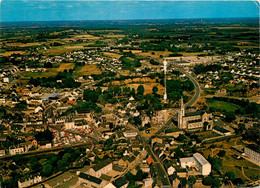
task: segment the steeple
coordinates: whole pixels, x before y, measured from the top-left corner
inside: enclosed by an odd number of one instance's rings
[[[183,129],[183,118],[185,115],[185,108],[183,100],[183,97],[181,97],[181,103],[180,101],[181,105],[180,103],[180,109],[178,113],[178,127],[181,129]]]
[[[182,116],[185,116],[185,106],[183,101],[183,97],[181,97],[181,110],[180,108]]]

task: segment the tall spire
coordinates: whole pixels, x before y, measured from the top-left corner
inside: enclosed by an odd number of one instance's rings
[[[164,85],[165,89],[164,94],[164,101],[166,104],[167,99],[167,95],[166,84],[166,80],[167,66],[167,61],[164,59],[163,63],[164,67]]]
[[[181,97],[181,110],[180,108],[182,116],[185,116],[185,106],[183,101],[183,97]]]

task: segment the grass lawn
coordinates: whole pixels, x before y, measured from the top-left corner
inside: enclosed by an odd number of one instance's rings
[[[248,178],[250,178],[252,180],[259,180],[260,176],[260,168],[258,169],[248,169],[244,168],[244,172]]]
[[[226,110],[228,112],[234,112],[241,107],[238,107],[240,106],[234,104],[222,101],[216,100],[207,100],[207,103],[209,107],[213,107],[219,110]]]

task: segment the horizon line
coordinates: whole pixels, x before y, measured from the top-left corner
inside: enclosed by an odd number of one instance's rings
[[[253,19],[260,19],[260,17],[217,17],[212,18],[210,17],[206,17],[204,18],[152,18],[128,19],[94,19],[76,20],[35,20],[17,21],[1,21],[0,19],[0,23],[20,22],[62,22],[69,21],[67,22],[80,21],[123,21],[146,20],[191,20],[191,19],[195,20],[212,19],[244,19],[248,18]]]

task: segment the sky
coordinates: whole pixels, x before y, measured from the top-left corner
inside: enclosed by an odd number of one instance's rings
[[[218,1],[210,0],[195,1],[187,0],[161,0],[163,1],[149,0],[142,1],[134,0],[121,1],[115,0],[98,1],[90,0],[75,0],[77,1],[61,0],[0,0],[0,22],[15,21],[54,21],[77,20],[118,20],[141,19],[174,19],[197,18],[214,18],[259,17],[259,1],[233,1],[228,0],[224,1],[216,0]]]

